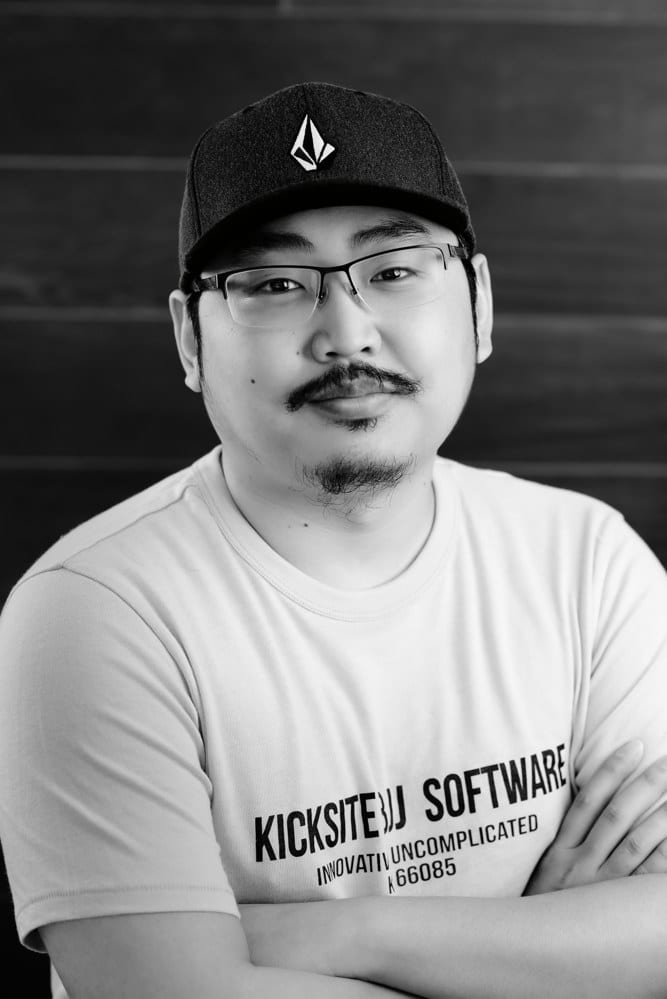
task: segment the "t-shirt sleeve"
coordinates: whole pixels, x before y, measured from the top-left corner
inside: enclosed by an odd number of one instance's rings
[[[239,914],[221,859],[211,814],[212,789],[205,767],[205,750],[191,685],[160,637],[121,597],[101,583],[60,568],[28,579],[17,587],[4,608],[0,628],[0,833],[20,939],[31,949],[44,950],[37,928],[53,921],[125,913],[199,910]]]
[[[583,723],[573,745],[576,783],[581,787],[613,750],[629,739],[638,738],[644,742],[645,751],[640,770],[667,752],[667,573],[655,555],[618,512],[609,510],[598,536],[593,559],[586,628],[590,674],[584,678],[582,687]]]

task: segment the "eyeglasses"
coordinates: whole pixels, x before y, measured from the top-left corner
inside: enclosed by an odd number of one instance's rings
[[[337,267],[317,267],[282,265],[268,265],[218,273],[206,278],[198,278],[192,282],[193,291],[219,290],[223,293],[234,321],[243,326],[262,328],[279,328],[306,323],[326,296],[324,281],[325,275],[341,271],[346,274],[352,293],[374,313],[385,315],[395,311],[429,303],[439,298],[445,291],[445,274],[448,259],[468,259],[465,247],[449,244],[430,244],[401,247],[362,257]]]

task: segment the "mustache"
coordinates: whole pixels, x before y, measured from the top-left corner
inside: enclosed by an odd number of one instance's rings
[[[361,378],[378,382],[378,391],[392,391],[397,394],[408,396],[417,394],[422,388],[421,382],[396,372],[376,367],[364,362],[357,362],[347,365],[334,365],[321,376],[309,381],[292,392],[287,398],[286,405],[288,412],[295,412],[320,393],[342,388]]]

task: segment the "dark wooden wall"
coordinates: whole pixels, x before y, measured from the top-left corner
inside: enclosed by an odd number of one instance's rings
[[[0,134],[0,309],[2,561],[0,565],[0,598],[43,548],[83,519],[198,456],[216,442],[198,400],[183,386],[165,303],[177,279],[176,236],[185,158],[206,125],[270,91],[301,79],[320,79],[384,93],[414,103],[432,119],[462,177],[483,251],[491,258],[497,314],[494,356],[480,368],[470,405],[442,453],[590,493],[616,505],[667,565],[667,7],[662,0],[391,0],[344,3],[298,0],[115,2],[0,2],[0,73],[3,113]],[[46,964],[16,945],[6,885],[0,923],[3,952],[22,969],[21,996],[47,995]]]

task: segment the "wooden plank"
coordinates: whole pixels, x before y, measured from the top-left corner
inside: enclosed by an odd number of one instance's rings
[[[502,316],[497,318],[494,355],[478,368],[469,405],[447,444],[448,454],[466,461],[665,462],[667,455],[667,323],[639,320]],[[200,399],[185,387],[167,316],[163,322],[17,322],[0,341],[0,366],[5,378],[0,409],[4,456],[97,456],[103,458],[167,458],[194,455],[217,443]]]
[[[166,305],[167,294],[178,282],[177,238],[179,213],[186,172],[101,171],[97,172],[53,171],[3,171],[0,195],[0,224],[13,251],[0,272],[0,301],[4,304],[87,306],[93,303],[127,307],[139,305]]]
[[[124,18],[159,18],[173,16],[184,18],[183,0],[2,0],[2,14],[37,17],[102,17],[115,19]],[[209,19],[221,16],[225,18],[246,18],[253,15],[253,11],[258,8],[288,14],[294,9],[292,0],[187,0],[187,18],[202,17]],[[639,0],[649,4],[652,0]]]
[[[186,389],[166,308],[164,322],[144,323],[25,323],[13,328],[13,337],[20,337],[20,347],[5,336],[0,341],[0,355],[7,386],[0,399],[0,419],[4,428],[3,449],[6,454],[87,455],[155,456],[193,454],[205,450],[216,442],[200,397]]]
[[[414,0],[409,6],[402,0],[357,0],[334,4],[333,0],[289,0],[289,12],[315,12],[335,9],[339,17],[356,17],[373,14],[383,19],[394,12],[409,18],[421,15],[444,20],[468,20],[543,23],[593,24],[604,25],[623,23],[644,23],[663,24],[667,19],[663,0],[446,0]]]
[[[324,11],[333,12],[340,18],[351,19],[361,16],[376,16],[382,18],[393,15],[401,15],[407,19],[422,16],[443,20],[472,20],[544,23],[558,22],[579,24],[664,23],[667,18],[662,0],[446,0],[415,0],[408,7],[403,0],[358,0],[336,3],[331,0],[209,0],[190,0],[187,9],[188,17],[248,17],[248,11],[260,7],[272,9],[287,18]],[[183,0],[12,0],[5,0],[3,7],[5,13],[29,14],[33,16],[106,17],[159,17],[179,15]]]
[[[479,367],[468,407],[446,444],[446,452],[462,461],[499,461],[665,462],[667,455],[667,322],[645,323],[629,320],[540,317],[500,317],[496,320],[493,355]]]
[[[334,5],[342,16],[353,16],[356,11],[403,11],[409,18],[414,10],[427,12],[432,15],[466,19],[473,18],[521,20],[527,18],[538,20],[560,14],[565,18],[580,20],[595,19],[604,23],[612,19],[659,18],[664,12],[664,0],[445,0],[414,0],[408,7],[404,0],[346,0]],[[182,7],[182,0],[5,0],[2,7],[7,11],[44,15],[126,17],[159,17],[166,11],[170,13]],[[310,11],[334,6],[331,0],[190,0],[187,10],[188,15],[214,17],[220,10],[233,12],[241,18],[248,7],[272,7],[287,18],[303,10]]]
[[[432,120],[456,160],[664,164],[667,160],[667,131],[664,127],[667,81],[664,71],[667,27],[632,25],[617,27],[491,23],[363,17],[353,24],[338,15],[287,17],[258,10],[253,17],[223,16],[209,18],[131,16],[69,17],[2,16],[4,54],[0,66],[0,87],[13,98],[4,106],[4,150],[17,153],[186,156],[201,131],[210,123],[274,89],[304,79],[322,79],[389,94],[419,106]],[[123,65],[123,99],[118,105],[118,65]]]
[[[149,470],[109,471],[72,470],[67,473],[26,469],[20,473],[0,471],[0,515],[3,523],[12,525],[6,537],[0,569],[0,606],[19,577],[40,554],[61,535],[86,519],[140,490],[179,467],[181,463],[175,463],[158,472],[155,466]],[[622,512],[667,567],[667,480],[663,477],[637,479],[631,475],[595,477],[563,474],[527,474],[529,468],[524,468],[524,477],[596,496]],[[496,461],[491,467],[504,467]]]
[[[562,312],[620,314],[628,312],[667,315],[667,286],[662,273],[661,249],[667,230],[667,183],[609,179],[469,176],[464,173],[461,177],[477,231],[479,249],[486,253],[491,263],[497,308],[502,312]]]
[[[487,176],[460,174],[472,211],[480,247],[490,258],[498,312],[546,312],[667,315],[667,283],[664,279],[664,242],[667,229],[667,180],[655,181],[558,177]],[[3,172],[0,193],[0,224],[11,252],[0,267],[0,306],[61,307],[165,308],[167,294],[178,281],[177,230],[184,175],[176,172],[131,171],[11,170]]]

